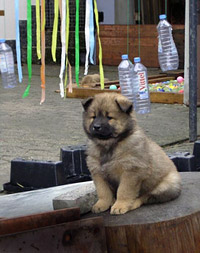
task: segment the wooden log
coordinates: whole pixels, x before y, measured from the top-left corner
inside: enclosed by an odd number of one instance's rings
[[[105,212],[98,215],[92,214],[88,214],[82,217],[90,217],[103,216],[106,233],[107,248],[109,253],[196,253],[200,252],[200,172],[185,172],[181,173],[182,181],[182,192],[179,198],[173,201],[161,204],[147,205],[123,215],[118,215],[114,216],[109,214],[109,212]]]

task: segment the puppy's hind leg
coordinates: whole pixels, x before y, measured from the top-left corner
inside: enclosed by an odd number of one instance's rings
[[[163,203],[172,200],[176,198],[180,195],[181,191],[181,181],[180,176],[177,171],[172,171],[174,172],[171,172],[165,177],[163,179],[149,195],[146,201],[145,200],[146,204],[157,203]]]

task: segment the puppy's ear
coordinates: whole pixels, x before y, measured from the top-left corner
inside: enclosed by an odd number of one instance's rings
[[[133,108],[133,103],[130,101],[126,99],[116,99],[115,101],[118,106],[120,110],[128,114],[130,114],[132,112]]]
[[[82,100],[82,102],[81,102],[83,107],[86,112],[88,108],[92,102],[94,98],[93,97],[89,97],[89,98]]]

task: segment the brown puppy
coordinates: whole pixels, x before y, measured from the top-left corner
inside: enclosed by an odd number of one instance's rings
[[[89,138],[87,164],[95,184],[98,196],[98,201],[93,207],[92,211],[96,213],[103,212],[111,207],[111,214],[123,214],[139,207],[143,204],[150,203],[160,203],[172,200],[178,197],[181,191],[181,181],[180,176],[173,163],[159,146],[147,137],[137,124],[133,109],[133,105],[128,99],[121,95],[116,93],[102,93],[92,98],[88,98],[82,102],[84,108],[83,119],[84,130]]]

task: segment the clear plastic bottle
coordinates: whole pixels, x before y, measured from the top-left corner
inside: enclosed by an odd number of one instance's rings
[[[0,39],[0,68],[2,79],[2,84],[4,88],[14,88],[17,84],[16,77],[14,71],[14,62],[13,53],[11,47],[5,43],[5,39]]]
[[[151,108],[150,101],[149,90],[148,79],[147,70],[145,66],[141,63],[141,61],[140,57],[135,57],[134,59],[133,78],[133,83],[134,105],[134,109],[137,113],[141,114],[150,113]]]
[[[171,24],[167,21],[165,13],[159,16],[159,18],[160,20],[157,26],[158,36],[158,58],[161,69],[164,72],[178,69],[179,63],[179,59],[177,49],[174,42],[172,34],[172,28]]]
[[[132,81],[133,65],[129,59],[128,60],[128,55],[122,55],[122,60],[118,67],[119,80],[121,92],[122,95],[126,96],[129,100],[133,102],[133,92]]]

